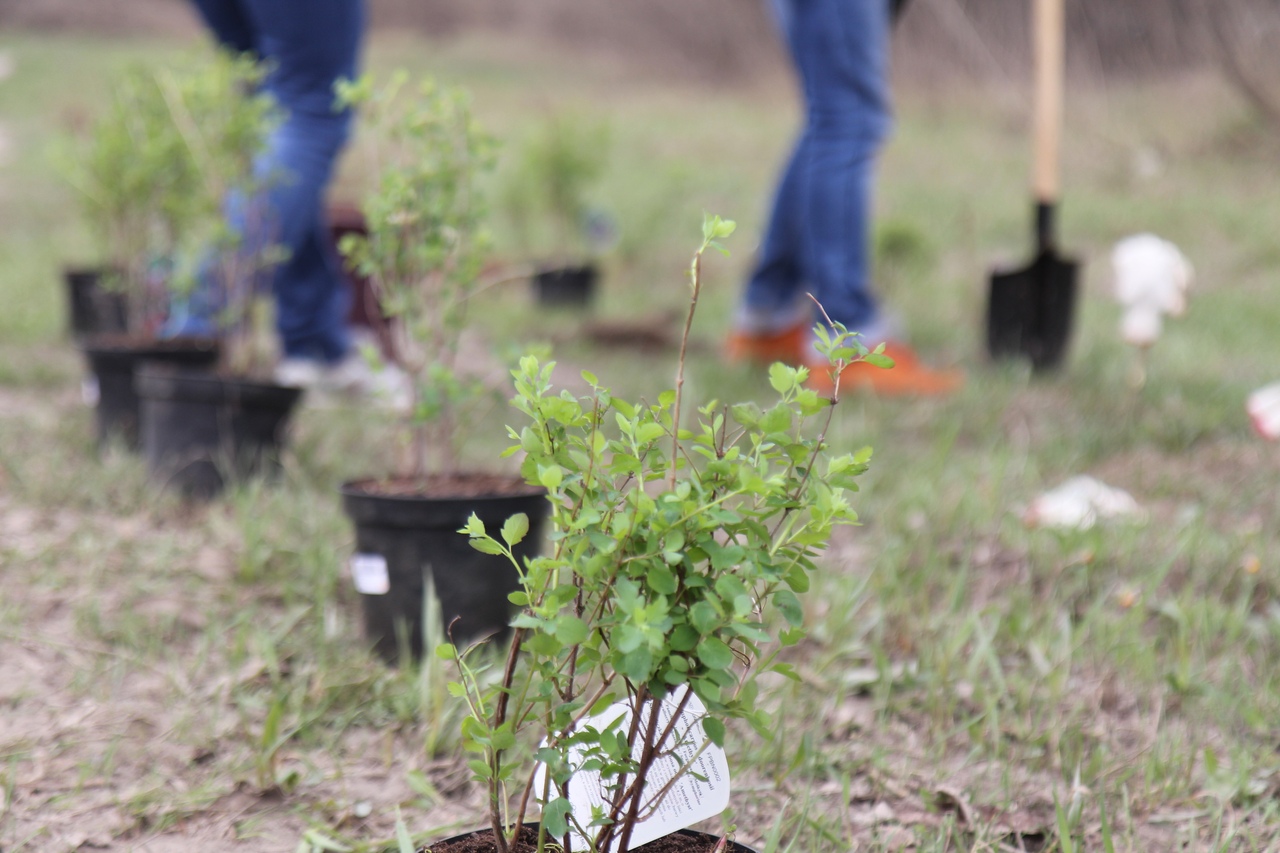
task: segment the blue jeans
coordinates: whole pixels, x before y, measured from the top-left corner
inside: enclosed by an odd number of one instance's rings
[[[223,46],[241,52],[251,52],[268,63],[270,71],[264,87],[286,114],[255,166],[259,174],[275,176],[261,199],[229,199],[228,216],[233,225],[242,225],[246,208],[258,211],[252,221],[273,223],[272,238],[283,247],[288,256],[275,270],[272,282],[278,328],[285,356],[316,359],[331,363],[342,359],[351,347],[345,323],[349,297],[339,261],[333,250],[324,213],[325,194],[336,161],[349,135],[352,113],[334,108],[334,84],[340,78],[355,78],[365,19],[364,0],[193,0],[205,20]]]
[[[855,331],[875,328],[880,318],[870,283],[869,233],[875,156],[891,124],[886,78],[889,31],[889,4],[884,0],[774,0],[780,25],[802,84],[806,108],[806,124],[779,183],[757,264],[744,293],[744,308],[747,316],[777,318],[773,332],[811,315],[804,294],[811,291],[832,318]]]

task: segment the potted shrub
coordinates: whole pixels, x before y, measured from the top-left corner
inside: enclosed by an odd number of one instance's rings
[[[518,587],[516,570],[502,558],[474,552],[455,532],[472,514],[496,523],[518,512],[529,515],[533,532],[520,551],[530,556],[547,506],[541,488],[528,486],[520,475],[470,471],[461,466],[461,440],[476,429],[468,417],[475,405],[492,397],[486,383],[459,364],[459,340],[467,324],[468,303],[489,244],[478,180],[493,162],[493,143],[474,123],[466,94],[427,81],[407,92],[408,78],[402,73],[378,90],[369,77],[340,87],[340,96],[362,109],[366,125],[379,135],[372,151],[376,187],[362,203],[367,233],[346,235],[341,246],[361,275],[366,275],[392,321],[389,325],[398,362],[410,379],[411,401],[402,414],[408,456],[395,474],[347,482],[341,489],[344,509],[355,525],[356,551],[350,566],[363,604],[366,636],[389,662],[421,651],[424,590],[432,585],[451,636],[460,641],[506,631],[512,609],[506,597]]]
[[[130,448],[138,447],[138,402],[132,386],[135,368],[145,359],[169,360],[190,365],[211,365],[218,355],[212,340],[157,340],[156,333],[165,316],[168,303],[168,265],[177,254],[195,213],[193,204],[198,178],[179,131],[172,120],[158,73],[137,65],[127,70],[115,84],[104,114],[92,125],[87,143],[76,149],[65,171],[81,197],[83,213],[105,258],[101,267],[66,271],[74,330],[84,333],[81,344],[94,380],[98,439],[119,438]]]
[[[733,230],[733,223],[709,217],[692,266],[692,295],[674,388],[652,403],[626,401],[584,373],[593,391],[582,399],[551,388],[551,365],[526,356],[517,372],[514,405],[527,418],[510,432],[528,481],[547,488],[551,510],[550,553],[522,560],[516,550],[528,530],[526,520],[518,516],[493,526],[473,517],[462,530],[480,551],[506,556],[519,573],[521,588],[511,598],[520,607],[503,664],[476,661],[477,649],[446,645],[439,651],[457,662],[459,680],[449,690],[465,700],[464,747],[477,756],[469,765],[488,793],[488,828],[429,847],[432,853],[458,850],[625,853],[653,839],[645,850],[719,851],[743,849],[724,838],[687,833],[670,847],[657,839],[723,809],[728,793],[727,767],[716,757],[725,737],[725,721],[738,717],[767,735],[768,719],[757,707],[758,677],[764,672],[796,677],[778,653],[804,636],[800,595],[835,526],[856,521],[845,493],[854,491],[871,453],[832,454],[824,436],[837,398],[839,370],[854,359],[885,364],[881,352],[869,353],[844,328],[819,329],[820,347],[831,358],[837,394],[830,401],[803,386],[809,370],[775,364],[768,379],[780,396],[767,408],[710,402],[686,418],[682,381],[689,330],[701,287],[701,255]]]
[[[161,81],[172,122],[183,142],[199,184],[192,190],[193,219],[191,235],[172,280],[201,311],[209,313],[222,346],[215,371],[151,364],[139,369],[134,383],[141,400],[142,442],[151,472],[185,495],[208,498],[219,492],[228,478],[255,473],[275,460],[291,413],[302,391],[269,380],[275,359],[264,301],[275,263],[281,259],[264,193],[279,176],[261,173],[255,164],[279,115],[271,98],[254,92],[263,72],[250,58],[223,56],[197,74],[165,76]]]
[[[598,244],[606,239],[611,228],[598,216],[592,217],[585,197],[593,182],[599,178],[607,162],[608,127],[564,114],[549,117],[528,139],[518,160],[518,169],[506,186],[506,207],[518,237],[530,253],[532,245],[549,245],[531,280],[537,302],[544,305],[585,307],[591,303],[599,277],[599,267],[593,257]]]

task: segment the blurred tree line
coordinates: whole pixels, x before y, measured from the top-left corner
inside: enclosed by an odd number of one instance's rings
[[[369,0],[375,26],[413,29],[443,37],[476,28],[537,35],[581,50],[618,54],[629,60],[647,61],[655,69],[720,81],[786,73],[765,0]],[[1068,71],[1074,78],[1129,79],[1205,67],[1216,68],[1261,112],[1280,125],[1280,0],[1067,0]],[[901,76],[930,83],[946,82],[1023,84],[1029,74],[1029,0],[911,0],[895,38],[895,70]],[[27,27],[92,29],[111,32],[146,29],[171,31],[189,19],[188,0],[0,0],[0,28]]]
[[[653,60],[654,66],[717,80],[778,73],[783,62],[765,0],[372,0],[375,22],[448,33],[474,27],[536,33],[590,50],[603,50]],[[1068,73],[1077,78],[1139,78],[1204,67],[1217,68],[1258,110],[1280,124],[1280,0],[1067,0]],[[943,81],[1023,83],[1030,72],[1030,0],[911,0],[895,38],[895,63],[898,74],[936,84]]]

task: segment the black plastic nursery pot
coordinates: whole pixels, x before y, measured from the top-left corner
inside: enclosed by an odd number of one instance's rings
[[[526,485],[519,477],[464,475],[426,494],[405,482],[354,481],[341,486],[344,510],[355,526],[356,542],[351,564],[352,578],[361,597],[366,637],[382,657],[390,663],[399,663],[402,645],[415,657],[423,648],[424,597],[429,578],[440,606],[442,623],[453,642],[463,644],[507,631],[512,614],[508,595],[520,588],[517,570],[506,558],[473,550],[466,535],[458,532],[474,512],[494,535],[509,517],[524,512],[531,524],[525,539],[514,548],[518,560],[536,555],[550,508],[544,490]]]
[[[167,365],[150,364],[138,371],[134,384],[141,403],[141,433],[143,449],[151,475],[187,498],[210,499],[222,491],[228,480],[277,472],[279,455],[285,440],[289,419],[302,393],[301,389],[239,379]]]
[[[81,344],[96,388],[96,408],[95,415],[98,441],[102,444],[116,438],[130,449],[139,449],[141,444],[139,399],[134,388],[135,375],[142,364],[153,363],[176,365],[191,369],[211,370],[220,355],[217,341],[206,339],[181,338],[164,341],[142,341],[122,336],[96,336]]]
[[[588,307],[593,300],[599,275],[599,269],[591,263],[579,266],[552,268],[545,268],[535,273],[532,279],[537,302],[541,305],[560,307]]]
[[[68,330],[71,337],[77,339],[99,334],[120,334],[128,329],[127,304],[122,294],[108,291],[101,285],[109,270],[105,268],[77,267],[64,269],[63,276],[68,302]]]
[[[757,853],[756,849],[714,834],[688,829],[682,829],[668,835],[632,849],[629,853]],[[492,830],[486,828],[451,837],[419,849],[416,853],[493,853],[496,849],[492,839]],[[526,853],[533,850],[536,843],[537,823],[527,824],[516,844],[512,847],[513,853]],[[724,840],[724,847],[717,847]]]

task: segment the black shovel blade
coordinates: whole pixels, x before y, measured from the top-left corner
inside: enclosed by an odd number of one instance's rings
[[[1051,370],[1060,366],[1065,355],[1071,334],[1076,297],[1078,262],[1061,257],[1052,249],[1040,252],[1029,266],[1011,271],[997,271],[991,274],[987,318],[987,349],[993,359],[1028,359],[1035,371]]]

